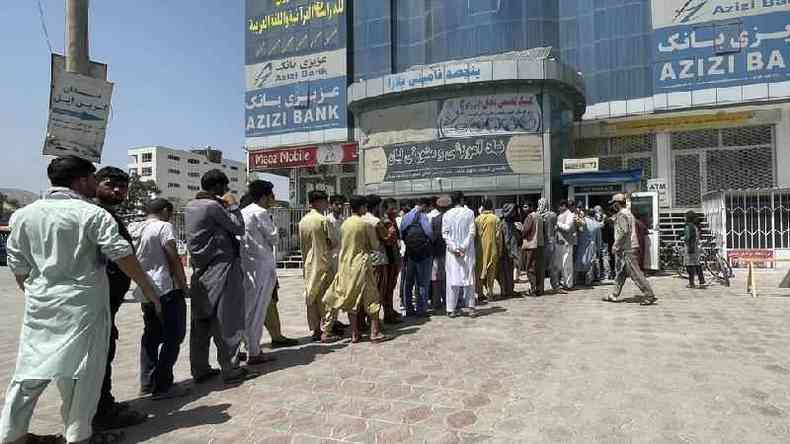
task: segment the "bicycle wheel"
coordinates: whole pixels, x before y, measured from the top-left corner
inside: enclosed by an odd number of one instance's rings
[[[719,269],[722,276],[723,283],[728,287],[730,286],[730,281],[734,276],[734,272],[733,274],[732,268],[728,260],[721,255],[722,254],[717,253],[716,256],[719,265]]]
[[[722,265],[717,254],[712,257],[707,257],[702,261],[704,264],[704,268],[713,280],[719,283],[729,287],[730,283],[728,272],[722,269]]]

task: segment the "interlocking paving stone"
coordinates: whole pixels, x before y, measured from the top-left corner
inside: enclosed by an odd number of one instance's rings
[[[123,305],[117,322],[121,333],[114,373],[115,397],[150,415],[148,423],[126,430],[127,442],[196,443],[470,443],[566,442],[575,443],[790,443],[790,389],[786,382],[790,371],[790,291],[775,289],[783,273],[760,272],[761,298],[753,299],[745,294],[744,273],[740,272],[731,288],[712,286],[703,291],[686,289],[684,281],[670,277],[650,278],[661,300],[656,307],[642,307],[633,303],[610,304],[599,301],[612,288],[607,285],[560,295],[495,301],[481,308],[481,317],[451,319],[441,316],[388,328],[398,338],[386,344],[314,344],[309,342],[299,274],[281,275],[280,311],[285,334],[302,339],[298,347],[270,351],[278,360],[256,368],[263,375],[236,387],[226,388],[218,381],[196,387],[186,398],[154,402],[137,396],[138,353],[142,322],[139,306],[132,303]],[[7,384],[12,375],[24,300],[6,269],[0,269],[0,294],[6,302],[0,309],[0,356],[0,383]],[[53,385],[41,398],[30,430],[38,433],[60,433],[60,399]],[[186,341],[176,371],[176,380],[191,385]],[[629,282],[623,295],[635,296],[639,291]]]

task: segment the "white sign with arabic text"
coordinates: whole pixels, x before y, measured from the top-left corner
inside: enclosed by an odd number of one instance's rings
[[[445,101],[439,114],[437,124],[439,131],[440,137],[465,137],[483,135],[502,135],[524,133],[535,133],[540,131],[542,126],[541,108],[536,95],[514,93],[465,97],[449,99]]]
[[[100,162],[104,143],[110,107],[113,84],[103,80],[72,73],[53,67],[53,83],[51,92],[49,116],[46,138],[42,154],[58,156],[74,155],[95,162]]]

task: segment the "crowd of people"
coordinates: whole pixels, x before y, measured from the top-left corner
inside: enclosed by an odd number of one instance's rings
[[[516,297],[515,283],[524,278],[528,284],[527,296],[542,296],[547,277],[554,292],[563,294],[576,288],[591,286],[608,279],[614,280],[613,292],[603,300],[618,303],[626,278],[630,277],[643,292],[642,305],[653,305],[657,300],[642,270],[646,229],[628,207],[623,193],[613,196],[609,208],[577,209],[574,201],[560,201],[557,214],[549,208],[545,199],[519,207],[513,203],[506,203],[498,215],[491,200],[486,200],[476,212],[467,206],[463,193],[418,200],[412,207],[400,207],[394,199],[383,200],[377,195],[353,196],[348,200],[352,216],[344,217],[344,197],[313,190],[309,195],[310,211],[299,224],[300,242],[305,261],[304,270],[309,323],[315,341],[332,342],[338,340],[347,326],[336,321],[338,308],[349,314],[352,342],[358,342],[367,328],[371,328],[371,342],[381,342],[390,338],[381,332],[379,318],[386,324],[398,324],[405,317],[423,318],[435,314],[446,314],[453,319],[467,311],[472,318],[477,315],[476,306],[498,298]],[[394,308],[394,300],[399,301],[400,310]],[[325,319],[322,330],[319,318]]]
[[[254,180],[240,202],[229,190],[229,178],[220,170],[210,170],[201,179],[202,190],[184,209],[186,242],[193,274],[189,278],[179,256],[172,203],[158,197],[147,203],[145,220],[126,225],[116,212],[127,197],[129,176],[119,168],[107,167],[97,172],[91,161],[66,156],[52,161],[47,170],[52,187],[44,198],[14,213],[8,243],[8,264],[25,296],[25,310],[15,374],[7,390],[0,425],[1,443],[119,442],[123,434],[112,431],[143,423],[148,416],[116,401],[112,394],[112,365],[119,333],[114,320],[133,280],[138,285],[133,295],[140,304],[144,328],[140,343],[140,394],[159,400],[187,395],[191,388],[175,382],[173,374],[190,316],[189,359],[195,385],[219,378],[229,386],[257,376],[254,366],[274,359],[261,348],[262,330],[267,328],[274,348],[293,346],[300,342],[282,335],[277,305],[279,284],[276,271],[275,246],[280,235],[270,210],[276,202],[271,182]],[[489,199],[477,211],[468,207],[463,193],[423,199],[410,208],[401,208],[395,200],[372,195],[346,198],[315,191],[309,193],[310,210],[297,225],[304,264],[304,292],[307,322],[315,342],[332,343],[348,335],[354,344],[366,337],[374,345],[392,339],[382,325],[402,323],[404,317],[425,318],[436,314],[477,316],[477,306],[500,297],[516,297],[515,283],[526,278],[529,296],[542,296],[546,279],[558,294],[610,278],[616,283],[605,301],[618,303],[625,279],[631,277],[644,294],[641,304],[651,305],[657,301],[640,267],[639,225],[621,193],[613,196],[610,209],[578,210],[573,201],[561,201],[555,214],[543,198],[535,205],[506,204],[498,215]],[[62,396],[65,436],[37,436],[27,431],[37,399],[49,383],[55,380]],[[212,339],[217,349],[217,369],[210,364],[209,349]],[[339,320],[340,312],[348,314],[348,325]]]

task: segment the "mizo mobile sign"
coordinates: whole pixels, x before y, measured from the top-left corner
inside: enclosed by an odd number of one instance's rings
[[[276,169],[307,168],[323,165],[333,165],[358,161],[358,143],[345,143],[343,144],[333,144],[292,147],[279,149],[250,151],[248,155],[248,164],[251,171],[263,171]]]

